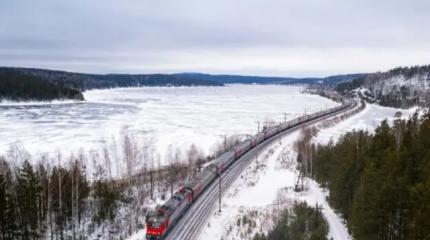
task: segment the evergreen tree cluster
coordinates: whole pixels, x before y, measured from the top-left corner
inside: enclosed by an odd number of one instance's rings
[[[57,99],[72,99],[83,100],[83,95],[79,89],[63,82],[48,81],[38,76],[27,75],[12,69],[0,69],[0,100],[5,99],[17,101],[29,100],[46,101]]]
[[[287,210],[282,211],[280,216],[274,228],[267,234],[261,234],[259,233],[254,236],[253,240],[327,240],[328,228],[328,224],[323,215],[319,206],[313,207],[308,206],[305,202],[300,203],[295,203],[291,212]]]
[[[192,176],[207,160],[193,144],[186,155],[188,159],[188,164],[184,163],[179,148],[175,151],[171,147],[167,158],[169,165],[165,167],[160,167],[159,157],[148,157],[149,148],[137,148],[137,142],[126,134],[123,139],[128,139],[120,150],[124,152],[124,166],[133,168],[129,169],[124,168],[124,176],[113,176],[111,166],[115,161],[105,147],[100,153],[93,149],[87,153],[83,151],[72,153],[69,158],[64,159],[60,151],[55,155],[47,154],[33,156],[17,146],[12,146],[7,152],[6,156],[0,155],[0,239],[49,239],[53,240],[72,239],[106,238],[112,233],[117,239],[123,239],[129,236],[134,232],[143,228],[146,215],[150,209],[150,205],[159,198],[163,200],[175,189],[188,178]],[[141,169],[133,169],[139,162],[145,162]],[[91,175],[86,170],[86,164],[91,164]]]
[[[339,83],[335,88],[336,91],[342,94],[346,94],[350,91],[361,87],[362,86],[363,86],[365,80],[365,76],[361,78],[355,79],[351,81]]]
[[[111,221],[116,217],[117,203],[121,197],[121,193],[116,185],[106,177],[106,173],[104,169],[99,167],[94,175],[95,180],[93,184],[94,196],[96,204],[96,209],[95,214],[93,218],[94,222],[98,223],[98,224],[102,223],[106,219]]]
[[[112,187],[112,183],[100,175],[96,176],[95,184],[90,184],[86,176],[85,169],[79,161],[75,161],[68,168],[58,167],[50,168],[42,164],[35,166],[26,161],[20,167],[11,167],[5,160],[0,157],[0,239],[47,239],[70,239],[70,235],[75,239],[86,239],[78,232],[82,226],[83,214],[89,208],[96,208],[95,217],[98,223],[112,218],[116,206],[115,202],[120,198],[119,190]]]
[[[383,121],[373,134],[363,131],[353,131],[342,136],[336,144],[332,142],[326,145],[321,145],[314,149],[314,178],[330,190],[329,203],[345,218],[349,230],[356,240],[373,240],[430,239],[430,113],[419,118],[417,113],[407,120],[401,119],[398,113],[391,127],[387,121]]]

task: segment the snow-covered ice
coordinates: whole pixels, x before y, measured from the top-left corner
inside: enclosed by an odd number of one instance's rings
[[[10,102],[0,105],[0,154],[4,154],[9,149],[10,145],[16,143],[31,153],[55,152],[58,148],[63,152],[76,151],[81,148],[87,150],[91,148],[101,148],[102,143],[117,140],[124,128],[142,138],[150,137],[154,139],[157,153],[164,154],[170,145],[184,149],[194,143],[205,153],[210,152],[214,143],[221,141],[221,137],[225,134],[229,136],[239,134],[254,134],[257,130],[257,121],[263,122],[267,120],[283,121],[283,113],[286,111],[288,120],[302,114],[306,111],[311,112],[336,105],[333,101],[314,95],[300,93],[301,87],[295,86],[229,85],[225,87],[158,87],[124,88],[88,91],[84,93],[86,101],[77,103],[72,102],[33,104],[22,103],[14,104]]]

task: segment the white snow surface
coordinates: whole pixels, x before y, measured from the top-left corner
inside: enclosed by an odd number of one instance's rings
[[[325,129],[319,134],[317,136],[314,141],[324,144],[328,143],[330,139],[335,140],[341,135],[348,131],[357,130],[366,130],[372,133],[376,127],[384,120],[387,119],[388,123],[392,123],[392,121],[396,112],[401,112],[403,118],[407,118],[413,114],[417,109],[416,107],[408,109],[401,109],[388,107],[384,107],[379,105],[373,104],[367,104],[364,110],[356,114],[345,120],[340,122],[332,127]]]
[[[6,102],[0,105],[0,155],[7,153],[11,146],[17,146],[33,154],[54,153],[58,150],[67,155],[72,151],[95,149],[99,151],[105,143],[120,145],[119,141],[122,130],[126,129],[142,141],[154,139],[155,151],[161,155],[161,162],[169,146],[187,150],[193,142],[204,154],[211,153],[211,146],[222,141],[222,136],[253,134],[257,131],[257,121],[263,122],[268,120],[283,121],[283,112],[287,113],[288,120],[301,115],[306,111],[309,113],[337,105],[335,102],[318,96],[300,93],[301,87],[296,86],[264,85],[228,85],[224,87],[158,87],[122,88],[88,91],[84,93],[85,102],[21,103]]]
[[[5,99],[0,99],[0,107],[17,107],[34,106],[53,105],[69,104],[76,103],[84,103],[84,101],[78,100],[62,100],[42,101],[13,101]]]

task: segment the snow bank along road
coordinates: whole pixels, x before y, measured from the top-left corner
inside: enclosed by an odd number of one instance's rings
[[[196,238],[204,225],[210,214],[212,209],[216,206],[219,194],[219,183],[218,179],[215,179],[185,213],[182,217],[171,230],[165,240],[191,240]],[[299,129],[305,125],[312,124],[331,117],[341,114],[354,108],[359,104],[357,101],[356,103],[344,109],[321,117],[316,119],[304,122],[294,127],[288,129],[283,132],[272,137],[264,141],[260,144],[253,148],[236,161],[227,169],[221,174],[222,184],[222,191],[226,190],[249,164],[254,159],[256,155],[278,139]]]

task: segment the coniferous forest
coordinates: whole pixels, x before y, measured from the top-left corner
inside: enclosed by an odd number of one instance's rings
[[[47,101],[59,99],[71,99],[84,100],[82,92],[86,90],[95,89],[122,87],[155,86],[221,86],[224,84],[214,81],[188,77],[184,75],[163,74],[89,74],[68,72],[42,69],[18,68],[0,67],[0,101],[4,99],[16,101],[26,101],[30,100],[41,101]]]
[[[30,100],[41,101],[46,101],[58,99],[68,99],[83,100],[84,98],[81,91],[77,87],[61,81],[48,81],[39,76],[28,75],[13,69],[0,69],[0,101],[4,99],[16,101],[26,101]]]
[[[150,172],[142,172],[131,178],[114,180],[109,178],[105,168],[100,165],[90,177],[86,172],[86,167],[78,158],[66,167],[51,166],[44,164],[34,165],[27,161],[17,166],[9,163],[0,155],[0,239],[10,240],[15,239],[31,240],[40,239],[77,239],[102,238],[107,231],[123,239],[137,229],[141,229],[143,226],[141,221],[149,209],[144,203],[148,202],[155,194],[162,195],[161,199],[164,200],[170,189],[176,188],[175,181],[183,181],[185,174],[191,173],[191,171],[184,172],[186,167],[178,164],[170,166],[165,170]],[[123,211],[134,210],[127,217],[134,224],[122,222],[124,216],[118,217],[121,205]],[[125,229],[116,229],[121,227]]]
[[[282,211],[279,218],[274,227],[268,234],[261,234],[259,233],[254,236],[253,240],[304,240],[308,239],[313,240],[327,240],[328,228],[328,224],[323,215],[321,209],[318,205],[314,207],[309,206],[304,202],[299,203],[295,203],[290,211],[287,209]]]
[[[384,120],[373,134],[365,131],[356,131],[350,132],[341,137],[337,143],[331,142],[327,145],[320,145],[314,148],[313,158],[314,166],[313,175],[316,180],[328,188],[330,193],[329,202],[345,219],[349,230],[354,238],[358,240],[391,240],[414,239],[430,239],[430,115],[427,113],[420,117],[416,114],[409,119],[403,121],[398,114],[392,125]]]
[[[149,142],[145,149],[137,146],[138,142],[126,133],[116,152],[110,153],[105,146],[101,152],[92,149],[89,153],[82,150],[67,157],[60,152],[54,155],[32,155],[18,147],[12,147],[8,150],[7,155],[0,155],[0,239],[4,240],[21,239],[25,240],[36,239],[108,239],[112,233],[119,239],[124,239],[136,231],[144,228],[145,217],[152,208],[155,200],[165,201],[181,183],[201,169],[202,165],[207,159],[195,145],[191,145],[189,150],[183,154],[180,150],[171,148],[167,160],[169,164],[165,167],[160,167],[160,157],[149,157],[148,152],[152,151]],[[222,147],[232,147],[237,140],[233,138],[229,138],[226,145],[220,143],[214,146],[217,152],[223,152]],[[114,176],[111,168],[113,164],[120,164],[122,175]],[[114,155],[123,153],[122,163],[115,161]],[[136,170],[135,165],[144,160],[148,162]],[[92,167],[89,171],[88,164]],[[94,164],[89,163],[90,159]]]
[[[85,174],[85,168],[77,161],[67,168],[55,167],[48,169],[42,164],[35,166],[26,161],[17,169],[13,170],[7,162],[0,158],[0,239],[42,239],[49,235],[51,239],[66,239],[66,232],[72,232],[73,239],[82,239],[77,233],[83,221],[83,212],[91,206],[96,209],[93,221],[98,222],[111,218],[115,207],[115,202],[119,196],[118,190],[114,190],[108,182],[100,176],[91,187]],[[90,202],[90,187],[94,188]]]

